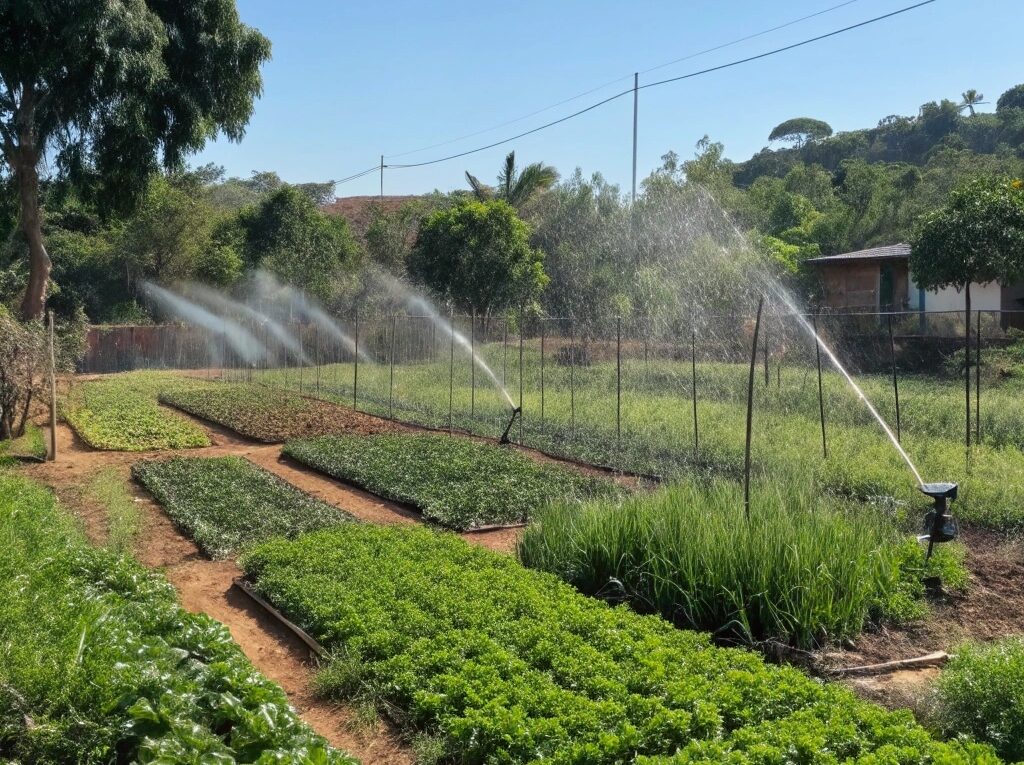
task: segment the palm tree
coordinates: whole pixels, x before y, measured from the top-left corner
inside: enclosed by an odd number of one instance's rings
[[[962,93],[963,100],[959,106],[960,112],[965,108],[969,110],[971,116],[975,116],[975,111],[974,107],[981,104],[988,103],[983,101],[984,96],[974,89],[970,89]]]
[[[548,189],[558,180],[559,174],[555,168],[539,162],[528,165],[521,172],[516,169],[514,150],[506,156],[504,164],[497,178],[497,187],[489,186],[467,171],[465,175],[472,192],[477,199],[484,201],[497,198],[505,201],[519,210],[537,194]]]

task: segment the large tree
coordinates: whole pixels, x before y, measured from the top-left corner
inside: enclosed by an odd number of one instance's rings
[[[489,186],[467,171],[465,175],[475,197],[482,202],[497,199],[503,200],[517,209],[521,209],[538,194],[549,189],[557,182],[559,175],[554,167],[539,162],[528,165],[520,171],[516,165],[514,150],[508,154],[498,175],[496,188]]]
[[[259,67],[270,55],[269,40],[240,22],[233,0],[4,0],[0,2],[0,147],[7,170],[16,178],[20,210],[19,226],[29,251],[29,278],[21,310],[27,319],[42,315],[51,265],[43,240],[40,204],[40,168],[45,161],[58,178],[72,178],[109,206],[131,207],[145,190],[149,177],[161,164],[172,169],[221,132],[233,141],[241,138],[262,85]]]
[[[831,136],[833,131],[830,125],[823,121],[808,117],[797,117],[785,121],[776,126],[769,135],[769,141],[782,141],[793,142],[798,148],[807,143]]]
[[[543,254],[529,245],[530,229],[510,205],[500,199],[487,202],[467,201],[448,209],[438,210],[424,220],[408,262],[409,276],[428,287],[456,309],[476,312],[486,319],[497,312],[535,300],[549,280],[543,269]]]
[[[249,266],[266,268],[286,282],[321,299],[329,297],[342,268],[353,264],[358,255],[358,249],[344,218],[326,215],[305,192],[294,186],[285,186],[270,194],[261,204],[244,209],[238,219],[243,232],[245,258]]]
[[[1005,284],[1024,278],[1024,182],[1003,178],[978,178],[955,188],[943,207],[923,216],[917,224],[911,243],[910,268],[917,286],[929,290],[951,287],[964,290],[967,350],[965,375],[967,443],[970,444],[970,283],[998,282]]]

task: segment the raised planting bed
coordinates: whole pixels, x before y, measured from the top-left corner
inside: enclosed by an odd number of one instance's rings
[[[770,665],[754,652],[714,647],[706,634],[679,630],[657,616],[642,616],[582,595],[552,575],[525,569],[516,560],[473,546],[458,537],[423,528],[351,525],[261,545],[243,558],[242,566],[259,592],[334,654],[318,678],[325,695],[374,701],[410,732],[432,737],[444,761],[484,763],[739,763],[804,762],[995,763],[993,751],[985,745],[937,741],[906,712],[891,712],[856,698],[850,690],[811,679],[794,668]]]
[[[296,460],[338,479],[354,484],[385,498],[415,506],[428,520],[456,530],[523,523],[540,507],[551,501],[576,501],[597,496],[619,496],[620,490],[610,481],[588,477],[557,466],[540,464],[512,448],[443,435],[421,434],[382,434],[366,437],[345,435],[289,441],[282,452]]]
[[[254,669],[223,625],[204,615],[190,614],[178,604],[171,586],[159,574],[145,570],[131,558],[91,547],[71,518],[60,510],[50,492],[24,479],[0,471],[0,536],[5,540],[0,573],[0,761],[30,763],[141,762],[152,763],[314,763],[354,765],[356,761],[331,748],[299,719],[282,690]]]
[[[205,432],[198,426],[177,413],[159,406],[157,400],[157,388],[166,385],[188,385],[179,378],[160,377],[150,374],[130,373],[81,383],[70,390],[62,408],[63,416],[80,437],[90,446],[98,449],[124,451],[141,451],[209,446],[210,442]]]
[[[309,398],[284,390],[256,384],[205,383],[187,388],[172,388],[160,394],[160,401],[189,413],[222,425],[244,436],[267,443],[280,443],[292,438],[348,431],[363,433],[387,430],[388,425],[342,406]]]
[[[133,466],[132,475],[154,495],[174,522],[211,557],[226,557],[249,545],[277,536],[291,537],[306,532],[352,521],[353,517],[344,511],[314,499],[281,479],[242,458],[229,456],[216,458],[178,457],[162,461],[142,461]]]
[[[811,487],[784,476],[770,485],[755,484],[749,521],[745,516],[742,486],[728,480],[688,480],[620,503],[598,500],[584,506],[559,504],[543,509],[519,541],[518,556],[525,565],[553,573],[586,594],[626,603],[642,612],[656,612],[680,627],[712,631],[719,640],[752,644],[767,642],[806,649],[855,637],[872,623],[920,618],[926,611],[922,577],[939,574],[948,590],[965,586],[968,576],[960,561],[961,546],[941,546],[927,567],[923,548],[879,509],[818,495]]]

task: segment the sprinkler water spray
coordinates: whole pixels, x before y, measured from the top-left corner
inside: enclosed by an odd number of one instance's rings
[[[521,416],[521,406],[517,406],[513,408],[511,417],[499,441],[502,445],[511,443],[509,436],[509,434],[515,422],[517,417]]]
[[[948,503],[957,498],[958,488],[957,483],[922,483],[919,487],[920,491],[934,500],[934,508],[925,516],[924,525],[926,533],[918,537],[919,541],[928,540],[928,550],[926,560],[930,558],[935,544],[951,541],[958,536],[958,525],[954,518],[948,513]]]

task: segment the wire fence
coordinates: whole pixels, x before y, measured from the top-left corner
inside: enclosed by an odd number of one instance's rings
[[[91,328],[81,373],[105,373],[141,369],[192,370],[210,378],[268,384],[353,407],[366,413],[431,427],[498,437],[519,409],[510,433],[513,440],[561,456],[645,474],[665,475],[695,467],[738,472],[754,316],[739,314],[682,316],[672,320],[640,318],[587,321],[524,315],[494,318],[397,314],[337,317],[320,323],[232,321],[219,328],[180,324]],[[794,314],[781,311],[765,315],[756,355],[756,411],[766,438],[782,438],[815,444],[827,455],[830,438],[854,428],[877,428],[869,412],[825,356],[818,374],[818,353],[832,350],[900,438],[939,438],[1024,446],[1024,410],[1014,378],[1019,326],[1024,326],[1024,312],[994,311],[928,313]],[[809,327],[816,327],[824,345],[817,345]]]

